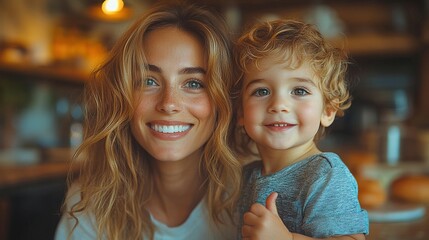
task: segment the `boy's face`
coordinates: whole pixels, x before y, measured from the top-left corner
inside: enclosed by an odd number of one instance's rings
[[[296,69],[289,69],[286,64],[282,64],[271,57],[262,60],[259,65],[259,68],[253,65],[249,69],[244,78],[243,91],[242,114],[239,120],[239,124],[244,125],[247,134],[255,141],[259,148],[264,148],[282,150],[311,145],[320,125],[327,127],[333,122],[336,112],[324,110],[323,96],[318,86],[317,81],[319,81],[311,67],[306,62]]]

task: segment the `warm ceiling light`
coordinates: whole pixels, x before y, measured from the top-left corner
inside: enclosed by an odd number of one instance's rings
[[[124,4],[122,0],[105,0],[102,4],[102,11],[106,14],[114,14],[120,11],[121,11],[124,6]]]

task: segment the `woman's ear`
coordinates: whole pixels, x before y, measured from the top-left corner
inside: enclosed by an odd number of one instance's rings
[[[326,106],[324,111],[323,112],[321,117],[321,121],[320,121],[322,126],[325,127],[329,127],[333,122],[335,118],[337,110],[330,106]]]
[[[242,114],[239,114],[237,117],[237,125],[240,126],[244,126],[244,120]]]

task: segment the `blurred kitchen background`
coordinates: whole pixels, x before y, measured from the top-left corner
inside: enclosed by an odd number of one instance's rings
[[[91,70],[103,60],[115,41],[135,19],[157,0],[124,0],[122,10],[115,12],[103,12],[102,5],[121,2],[116,0],[0,0],[0,239],[8,240],[35,239],[52,239],[60,214],[60,209],[66,189],[66,175],[69,170],[73,149],[80,144],[82,137],[82,90]],[[378,178],[386,190],[392,177],[407,171],[429,173],[429,0],[200,0],[212,6],[225,16],[232,30],[237,34],[256,20],[283,18],[299,19],[316,24],[320,30],[333,44],[347,49],[351,63],[348,76],[352,84],[353,104],[344,117],[338,119],[319,145],[324,150],[340,152],[353,172]],[[417,239],[428,239],[428,232],[422,232]],[[370,239],[393,239],[374,236]],[[395,227],[407,230],[408,226]]]

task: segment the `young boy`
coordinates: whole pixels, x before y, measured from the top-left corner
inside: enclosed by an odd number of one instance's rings
[[[246,139],[241,139],[237,147],[243,154],[250,143],[254,143],[262,160],[253,162],[244,167],[241,197],[239,204],[240,226],[240,236],[244,239],[312,239],[316,238],[343,239],[364,239],[369,230],[367,212],[360,207],[357,195],[357,183],[348,169],[337,154],[320,151],[314,142],[322,135],[324,128],[331,125],[337,115],[341,117],[351,103],[345,76],[347,64],[345,54],[338,49],[329,46],[318,31],[312,25],[290,20],[277,20],[269,22],[257,24],[239,39],[236,48],[237,62],[242,73],[236,85],[238,96],[235,103],[238,110],[236,118],[241,131],[237,131]]]

